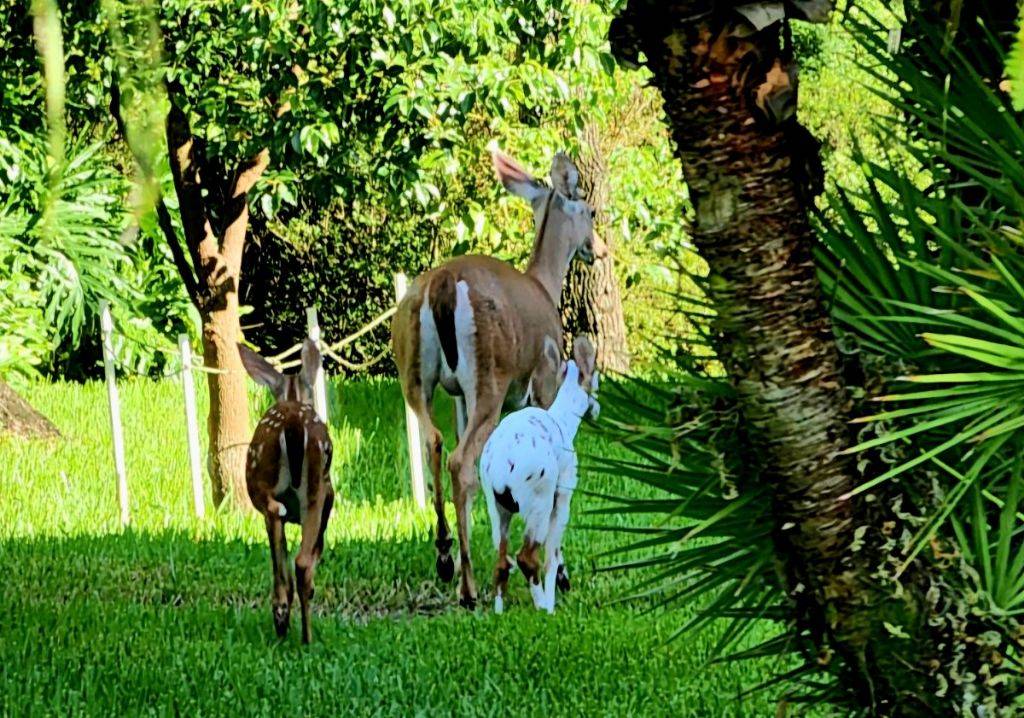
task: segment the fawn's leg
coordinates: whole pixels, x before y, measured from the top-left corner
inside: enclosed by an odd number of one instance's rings
[[[322,551],[323,539],[321,527],[326,512],[327,496],[325,495],[310,501],[302,521],[302,536],[301,545],[295,560],[295,568],[302,615],[302,641],[307,644],[311,642],[310,604],[314,593],[314,576],[317,562]]]
[[[287,547],[283,519],[276,513],[268,509],[264,515],[271,553],[271,557],[273,581],[272,602],[272,616],[277,635],[282,638],[288,633],[290,608],[294,586],[287,562]]]

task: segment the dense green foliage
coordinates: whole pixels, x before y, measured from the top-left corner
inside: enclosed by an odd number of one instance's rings
[[[917,487],[935,479],[945,486],[906,548],[905,563],[936,539],[956,545],[976,579],[980,611],[998,619],[1024,615],[1024,547],[1018,535],[1024,527],[1018,459],[1022,439],[1021,358],[1024,354],[1024,259],[1019,228],[1024,216],[1024,179],[1017,159],[1024,150],[1022,116],[1011,110],[1009,98],[990,81],[992,68],[980,67],[967,49],[955,46],[946,53],[949,81],[922,72],[913,55],[889,56],[878,37],[878,24],[869,19],[857,25],[857,32],[884,69],[899,78],[908,90],[886,89],[879,94],[892,106],[909,114],[920,141],[907,147],[914,160],[929,171],[933,183],[920,189],[898,164],[863,160],[869,191],[854,198],[841,190],[831,198],[837,221],[824,223],[823,267],[828,289],[836,295],[836,315],[851,342],[876,358],[891,385],[883,400],[894,408],[863,418],[879,425],[854,451],[889,445],[903,445],[890,454],[892,467],[859,488],[863,492],[895,478]],[[935,28],[920,38],[914,52],[933,57],[940,54],[944,39]],[[879,125],[884,142],[904,129],[893,120]],[[899,211],[881,199],[880,187],[897,196]]]
[[[391,304],[393,272],[415,273],[449,255],[482,250],[520,263],[532,244],[529,209],[506,197],[492,176],[485,146],[494,139],[544,177],[555,149],[580,152],[580,133],[588,123],[597,127],[614,187],[604,234],[618,244],[619,267],[634,351],[649,359],[673,318],[659,293],[675,281],[656,266],[679,255],[685,196],[653,91],[642,88],[643,76],[618,70],[607,51],[608,8],[602,3],[554,2],[512,3],[461,0],[298,4],[283,0],[265,3],[165,2],[130,4],[112,1],[61,6],[66,60],[67,125],[72,132],[89,132],[105,142],[105,158],[125,175],[135,175],[107,107],[116,86],[129,136],[148,152],[141,165],[171,195],[160,125],[168,103],[162,80],[171,81],[209,155],[226,158],[229,164],[265,146],[271,150],[272,165],[254,192],[253,241],[246,254],[241,298],[255,310],[246,322],[261,328],[255,340],[272,347],[290,344],[302,330],[304,305],[318,303],[327,337],[346,335]],[[25,32],[5,38],[2,95],[12,110],[0,133],[46,131],[39,103],[45,91],[26,8],[13,3],[0,6],[0,20]],[[387,337],[383,328],[355,347],[354,358],[375,354]],[[142,231],[156,247],[162,240],[143,201]],[[153,271],[165,271],[167,258],[155,252]]]
[[[435,580],[430,510],[416,511],[409,495],[401,400],[394,380],[333,384],[331,397],[338,497],[317,579],[314,645],[302,648],[295,633],[282,645],[275,640],[269,614],[269,552],[262,523],[256,514],[218,514],[201,523],[192,517],[180,389],[176,382],[139,380],[121,383],[133,525],[126,533],[118,530],[117,508],[102,385],[33,384],[25,396],[55,421],[67,439],[56,445],[0,439],[0,457],[9,477],[0,486],[0,506],[15,507],[0,526],[0,566],[11,579],[0,586],[0,608],[8,623],[0,640],[0,713],[7,715],[217,714],[221,713],[387,715],[437,714],[538,716],[580,714],[600,716],[651,713],[698,717],[770,715],[774,705],[768,696],[736,699],[741,686],[771,677],[777,667],[771,662],[701,670],[701,659],[712,636],[684,642],[667,642],[679,619],[678,613],[643,614],[645,606],[615,603],[626,586],[621,577],[592,573],[592,555],[612,547],[619,537],[584,530],[587,508],[597,504],[584,490],[577,493],[566,548],[574,584],[553,618],[533,611],[520,573],[511,580],[513,603],[501,617],[485,607],[472,614],[456,609],[454,591]],[[494,559],[482,500],[474,519],[476,561],[489,569]],[[623,479],[604,479],[584,470],[581,489],[635,492]],[[584,455],[609,451],[585,430],[579,441]],[[441,403],[441,426],[451,426],[449,404]]]
[[[393,272],[415,273],[449,255],[482,250],[521,264],[531,242],[530,212],[522,203],[505,196],[491,174],[485,146],[494,139],[543,177],[554,150],[601,151],[612,179],[607,224],[598,230],[614,243],[631,349],[645,367],[675,345],[688,324],[665,293],[677,287],[676,265],[692,272],[699,263],[685,245],[686,192],[662,120],[660,101],[641,73],[621,70],[612,63],[605,37],[614,3],[504,3],[467,0],[295,4],[282,0],[262,4],[166,1],[131,4],[110,1],[59,5],[64,44],[66,123],[71,136],[103,146],[93,160],[126,178],[153,179],[174,204],[161,129],[168,102],[163,79],[173,82],[208,153],[232,162],[266,145],[272,153],[271,167],[254,192],[251,242],[245,258],[241,299],[254,310],[244,323],[258,328],[250,338],[270,348],[284,348],[302,333],[305,305],[316,303],[327,338],[345,336],[391,304]],[[854,68],[849,39],[839,27],[798,26],[794,36],[812,92],[802,111],[809,125],[831,149],[830,177],[850,175],[849,125],[865,123],[863,94],[847,91]],[[137,223],[142,228],[128,252],[134,268],[153,280],[144,286],[113,263],[104,270],[147,294],[145,308],[124,313],[175,332],[187,322],[185,306],[150,206],[152,187],[145,181],[132,197],[124,185],[107,211],[115,214],[96,232],[119,232]],[[47,124],[41,108],[45,87],[27,5],[10,0],[0,5],[0,21],[17,30],[0,39],[0,91],[7,111],[0,137],[44,147]],[[91,371],[95,328],[89,325],[84,334],[62,336],[60,355],[41,350],[19,354],[22,367]],[[129,136],[149,152],[141,168],[133,166],[108,108],[116,85]],[[387,338],[383,327],[351,347],[353,360],[377,354]],[[127,341],[135,369],[153,365],[155,341]],[[23,316],[37,305],[29,286],[9,300]],[[600,147],[583,147],[583,129],[592,129]],[[95,307],[95,296],[83,294],[86,307]],[[48,328],[32,326],[25,334],[40,334]]]

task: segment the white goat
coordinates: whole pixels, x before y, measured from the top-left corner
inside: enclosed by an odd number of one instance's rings
[[[553,613],[556,581],[562,590],[568,590],[568,577],[564,568],[561,541],[569,516],[569,506],[577,481],[577,462],[573,441],[583,417],[588,414],[596,418],[599,408],[596,398],[598,383],[594,347],[586,337],[578,337],[573,346],[574,359],[562,366],[563,381],[549,410],[529,407],[505,416],[486,443],[481,458],[482,482],[492,525],[492,537],[499,556],[495,571],[495,611],[501,613],[511,565],[507,553],[508,528],[512,514],[521,512],[526,524],[523,546],[517,556],[517,563],[528,582],[535,607]],[[543,584],[540,577],[538,550],[544,544],[545,562]],[[553,359],[556,366],[560,360],[556,353]]]

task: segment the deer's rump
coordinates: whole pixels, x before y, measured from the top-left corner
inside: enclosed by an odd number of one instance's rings
[[[418,277],[399,307],[394,327],[394,349],[402,376],[417,375],[424,388],[441,383],[452,395],[474,395],[479,382],[500,373],[524,387],[542,352],[544,336],[549,336],[560,345],[562,334],[560,320],[556,307],[539,282],[495,258],[471,255],[455,259]],[[521,388],[510,392],[510,396],[522,392]]]

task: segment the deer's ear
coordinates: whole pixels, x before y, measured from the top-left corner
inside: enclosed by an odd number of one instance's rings
[[[559,370],[562,359],[560,350],[556,341],[551,337],[546,335],[544,339],[543,354],[543,358],[550,366],[555,373]]]
[[[596,366],[596,354],[594,346],[588,337],[581,335],[575,339],[573,347],[573,355],[576,362],[580,369],[581,375],[581,380],[589,381],[591,376],[594,374]]]
[[[550,174],[552,185],[559,193],[572,200],[579,199],[578,191],[579,175],[578,169],[570,158],[563,152],[557,152],[553,159]]]
[[[284,385],[284,376],[265,359],[257,353],[239,342],[238,349],[242,363],[247,372],[252,379],[272,391],[276,396]]]
[[[303,343],[301,355],[302,361],[302,370],[304,378],[309,387],[314,388],[318,370],[321,368],[321,354],[314,342],[310,339],[306,338]]]
[[[507,191],[532,203],[536,199],[541,196],[547,191],[546,187],[534,178],[520,165],[514,160],[497,149],[496,145],[492,145],[489,149],[491,154],[492,163],[497,177]]]

